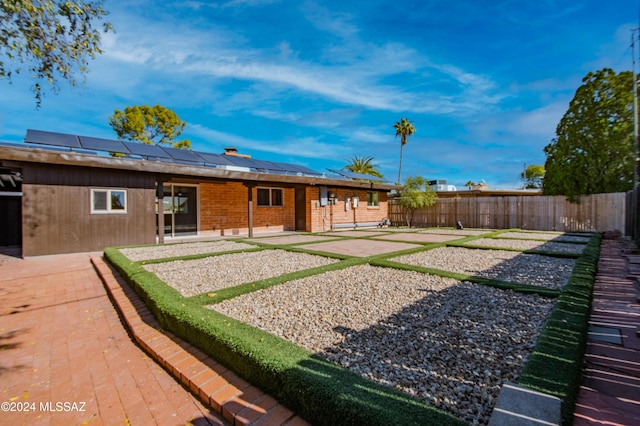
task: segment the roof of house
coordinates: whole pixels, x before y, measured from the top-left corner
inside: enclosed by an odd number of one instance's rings
[[[341,175],[328,175],[303,166],[289,163],[274,162],[242,157],[171,148],[157,145],[149,145],[28,129],[24,144],[0,143],[0,164],[4,161],[30,162],[139,171],[156,174],[262,183],[287,184],[299,184],[344,187],[389,191],[400,187],[377,181],[364,181],[360,178]],[[109,155],[117,152],[120,156]]]

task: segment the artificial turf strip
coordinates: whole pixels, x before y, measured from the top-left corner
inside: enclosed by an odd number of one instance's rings
[[[187,299],[136,263],[131,261],[115,249],[105,249],[105,257],[121,274],[140,296],[163,327],[190,343],[198,347],[248,381],[264,390],[311,423],[321,425],[349,424],[356,425],[465,425],[461,420],[416,400],[401,392],[366,379],[341,367],[318,358],[299,346],[264,331],[200,306]]]
[[[587,340],[588,326],[593,291],[600,249],[601,235],[596,233],[588,243],[581,257],[577,260],[574,272],[562,293],[559,297],[549,318],[537,340],[536,345],[519,378],[519,384],[548,394],[554,395],[562,399],[562,424],[572,424],[575,405],[582,380],[582,369]]]

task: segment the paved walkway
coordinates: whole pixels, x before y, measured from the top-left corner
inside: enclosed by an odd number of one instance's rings
[[[632,253],[633,244],[628,239],[614,238],[605,238],[602,242],[590,322],[590,330],[585,361],[584,378],[574,416],[574,426],[595,425],[640,425],[640,338],[637,334],[640,330],[640,304],[638,299],[640,279],[640,256]]]
[[[3,405],[0,414],[0,425],[70,425],[77,424],[100,425],[184,425],[190,422],[195,425],[225,425],[222,415],[213,412],[189,393],[152,359],[131,341],[90,261],[89,253],[0,261],[0,401]]]

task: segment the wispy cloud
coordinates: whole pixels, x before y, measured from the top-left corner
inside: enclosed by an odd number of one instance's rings
[[[300,7],[300,9],[307,20],[313,24],[319,30],[328,32],[334,35],[345,38],[351,37],[356,34],[359,30],[356,26],[351,23],[351,18],[349,14],[342,12],[332,12],[327,8],[313,1],[305,1]]]
[[[259,140],[251,139],[213,129],[207,128],[201,125],[193,125],[190,129],[192,133],[196,134],[212,143],[218,143],[222,146],[236,146],[241,152],[250,154],[253,152],[265,152],[277,154],[284,156],[297,156],[311,158],[340,159],[339,147],[319,141],[315,138],[310,137],[298,138],[294,138],[287,140]]]
[[[360,106],[373,109],[422,113],[465,113],[472,109],[480,109],[499,100],[499,96],[494,95],[495,85],[486,77],[470,73],[452,65],[434,65],[414,50],[397,43],[374,44],[355,41],[350,44],[351,50],[345,51],[340,48],[330,47],[323,53],[330,56],[329,64],[298,59],[288,40],[268,48],[249,47],[245,38],[232,33],[222,27],[211,27],[204,30],[169,27],[167,23],[140,22],[131,26],[140,32],[121,31],[105,38],[104,46],[107,56],[114,61],[134,67],[190,76],[208,76],[218,79],[236,79],[271,85],[276,90],[294,89],[347,105]],[[438,86],[427,87],[424,91],[407,91],[403,86],[393,82],[392,78],[408,73],[418,76],[429,73],[429,69],[459,86],[459,94],[455,96],[438,92]],[[345,18],[332,18],[321,13],[324,9],[311,3],[304,4],[317,12],[313,16],[316,22],[324,22],[323,26],[344,35],[352,34],[356,31],[347,25]],[[274,52],[280,53],[274,59]]]

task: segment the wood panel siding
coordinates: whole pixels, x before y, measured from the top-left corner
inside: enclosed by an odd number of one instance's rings
[[[414,226],[427,227],[455,227],[458,220],[467,228],[502,229],[517,228],[531,230],[574,232],[588,232],[618,230],[624,232],[626,212],[627,193],[611,193],[582,196],[579,203],[571,203],[563,196],[522,196],[455,198],[439,198],[434,206],[417,210],[414,217]],[[403,208],[390,200],[389,205],[390,219],[394,225],[406,225]]]
[[[23,256],[90,251],[100,251],[109,246],[122,245],[150,244],[155,242],[156,230],[155,195],[155,180],[153,175],[128,171],[87,168],[81,167],[67,167],[39,164],[24,164],[23,169],[23,212],[22,216],[23,238]],[[127,213],[91,213],[91,188],[123,189],[127,191]]]

